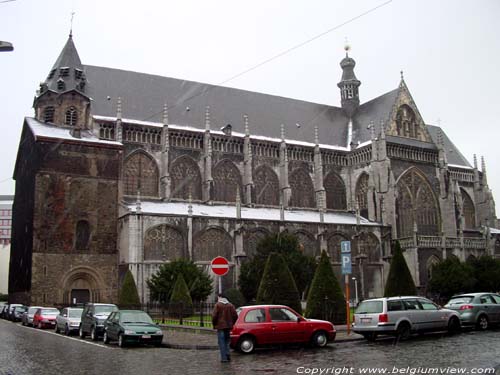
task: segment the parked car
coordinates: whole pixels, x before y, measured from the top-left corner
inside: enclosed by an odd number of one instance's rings
[[[455,311],[443,308],[431,301],[425,298],[416,296],[406,296],[404,297],[395,297],[371,299],[362,301],[356,310],[354,316],[354,321],[352,327],[354,332],[362,335],[369,340],[375,340],[379,334],[389,334],[394,335],[400,339],[408,339],[412,333],[418,333],[447,330],[452,333],[460,331],[461,327],[459,314]]]
[[[55,331],[56,333],[63,332],[68,336],[74,331],[78,332],[80,326],[82,313],[84,308],[74,308],[70,307],[68,308],[63,308],[60,314],[56,318]]]
[[[467,326],[474,326],[479,330],[486,330],[490,324],[496,324],[500,323],[500,295],[492,293],[486,293],[470,293],[453,296],[447,303],[445,307],[449,309],[457,311],[460,315],[462,325]]]
[[[21,320],[22,324],[22,325],[29,326],[33,326],[33,319],[34,315],[37,310],[38,309],[43,307],[39,306],[29,306],[27,310],[23,315]]]
[[[163,332],[159,326],[155,324],[149,315],[143,311],[137,310],[122,310],[111,313],[104,324],[104,329],[103,340],[106,345],[113,340],[118,340],[118,346],[123,347],[127,344],[149,343],[157,346],[161,345],[163,338]]]
[[[7,318],[7,314],[9,306],[10,305],[7,304],[3,305],[0,309],[0,318],[5,319]]]
[[[110,314],[119,310],[115,304],[91,303],[86,304],[82,313],[80,326],[79,329],[79,335],[81,339],[85,338],[87,334],[90,334],[92,340],[97,341],[99,337],[103,335],[104,331],[104,323]]]
[[[56,319],[60,312],[57,308],[43,307],[37,309],[33,317],[33,327],[39,328],[41,329],[45,327],[54,328]]]
[[[24,305],[21,304],[9,304],[8,307],[7,315],[6,319],[11,320],[13,320],[13,316],[14,308],[19,306],[19,307]]]
[[[327,321],[311,319],[306,319],[289,307],[281,305],[257,305],[237,308],[238,318],[231,332],[231,338],[230,347],[244,353],[252,353],[256,347],[277,344],[300,343],[310,343],[318,347],[323,347],[335,339],[336,331],[333,324]]]
[[[12,313],[12,318],[11,320],[15,322],[21,321],[23,314],[27,311],[27,307],[23,305],[19,306],[15,306]]]

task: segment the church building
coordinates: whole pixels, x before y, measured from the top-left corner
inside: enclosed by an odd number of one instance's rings
[[[286,231],[297,235],[302,252],[318,257],[323,249],[327,251],[340,281],[341,277],[340,241],[351,241],[352,275],[358,284],[360,299],[382,295],[391,257],[391,244],[398,239],[419,292],[425,295],[433,264],[453,256],[462,260],[487,254],[500,257],[500,234],[483,159],[479,170],[475,155],[472,166],[440,127],[425,123],[402,76],[397,88],[365,103],[360,102],[361,82],[355,75],[355,60],[346,53],[339,70],[340,106],[319,104],[191,81],[82,64],[71,34],[34,98],[34,117],[25,117],[14,173],[16,184],[13,213],[9,287],[10,302],[44,305],[80,302],[116,302],[124,272],[132,270],[142,302],[151,301],[146,281],[166,262],[185,257],[208,269],[211,259],[222,255],[230,261],[230,273],[223,278],[223,288],[236,287],[241,264],[255,253],[258,241],[268,234]]]

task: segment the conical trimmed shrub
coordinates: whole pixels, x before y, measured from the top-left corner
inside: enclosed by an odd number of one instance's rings
[[[298,290],[292,275],[282,255],[273,252],[269,254],[264,270],[257,294],[257,304],[281,304],[286,305],[301,313],[301,305]]]
[[[193,306],[192,299],[189,292],[189,289],[186,283],[182,274],[179,273],[173,288],[172,293],[170,300],[170,310],[178,316],[189,316],[193,310]]]
[[[396,241],[394,248],[393,256],[391,261],[389,273],[385,288],[384,296],[386,297],[410,295],[416,295],[417,291],[414,282],[398,241]]]
[[[346,318],[346,302],[341,288],[332,268],[328,255],[323,251],[318,265],[316,269],[312,283],[308,294],[306,311],[305,313],[306,317],[328,320],[338,324],[345,324]]]
[[[119,293],[119,299],[118,303],[121,308],[138,308],[141,304],[134,278],[130,270],[127,270],[122,286]]]

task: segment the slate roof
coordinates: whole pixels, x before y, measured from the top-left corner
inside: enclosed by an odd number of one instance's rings
[[[459,166],[463,166],[471,168],[472,166],[454,144],[448,137],[440,127],[432,125],[427,125],[427,128],[434,142],[437,143],[438,135],[438,130],[441,129],[444,146],[446,151],[447,163]]]

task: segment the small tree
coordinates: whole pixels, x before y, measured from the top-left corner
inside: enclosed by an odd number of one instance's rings
[[[455,294],[465,292],[470,292],[474,290],[474,286],[476,282],[473,275],[474,272],[472,266],[468,264],[460,262],[458,258],[454,257],[451,257],[433,266],[431,279],[428,284],[429,291],[437,294],[442,299],[448,299]]]
[[[130,270],[127,270],[122,286],[119,293],[119,299],[118,304],[119,302],[120,307],[138,307],[141,303],[138,293],[134,278]]]
[[[170,300],[174,285],[179,274],[182,274],[191,296],[194,301],[203,301],[209,296],[212,291],[212,281],[209,275],[190,260],[184,259],[178,259],[168,263],[166,263],[161,266],[157,273],[152,276],[147,282],[150,289],[151,299],[162,302],[166,302]]]
[[[191,296],[187,285],[182,274],[178,274],[176,281],[174,285],[170,299],[170,306],[171,310],[179,317],[183,316],[187,316],[191,314],[193,308],[193,304]]]
[[[286,305],[301,313],[301,304],[297,287],[290,271],[282,255],[273,252],[269,255],[263,272],[257,295],[257,303],[262,304],[281,304]]]
[[[477,259],[474,259],[467,263],[471,266],[473,272],[473,276],[476,281],[474,290],[478,292],[496,292],[500,290],[500,260],[492,258],[492,256],[484,255]]]
[[[225,295],[227,298],[236,308],[244,305],[245,303],[245,299],[243,295],[238,289],[234,288],[231,288],[225,291]]]
[[[398,241],[396,241],[394,248],[392,260],[391,260],[389,273],[385,288],[384,296],[386,297],[408,295],[415,295],[417,292],[414,282]]]
[[[342,291],[338,281],[333,271],[328,255],[323,251],[312,282],[308,295],[305,315],[309,318],[316,318],[329,320],[335,323],[345,324],[346,317],[345,310],[346,302]]]

